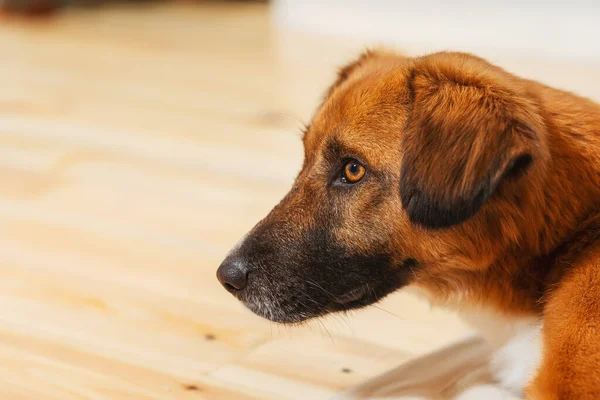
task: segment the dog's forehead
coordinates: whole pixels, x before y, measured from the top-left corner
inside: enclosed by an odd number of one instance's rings
[[[349,80],[335,90],[316,113],[304,138],[304,142],[306,154],[310,156],[326,151],[333,141],[348,149],[361,149],[363,154],[377,154],[379,158],[383,157],[393,149],[389,146],[401,137],[408,113],[408,105],[410,96],[405,70],[398,68],[388,69],[369,71]]]

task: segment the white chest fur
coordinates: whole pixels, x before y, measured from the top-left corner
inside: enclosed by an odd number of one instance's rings
[[[521,400],[524,396],[524,389],[534,376],[541,360],[542,348],[541,331],[542,321],[534,318],[508,319],[485,309],[467,309],[456,302],[448,308],[454,309],[462,319],[476,330],[481,338],[470,337],[428,354],[416,358],[349,390],[336,399],[350,400],[365,399],[391,399],[416,400],[450,398],[454,400]],[[411,292],[419,297],[428,298],[427,294],[416,288],[410,288]]]
[[[471,310],[467,311],[463,309],[458,311],[459,316],[479,332],[487,340],[494,350],[490,366],[492,375],[500,386],[517,396],[522,396],[524,388],[533,377],[541,361],[542,349],[541,331],[542,321],[532,318],[508,319],[484,310]]]
[[[541,329],[543,320],[535,318],[506,318],[486,308],[470,308],[462,305],[459,296],[449,303],[448,308],[456,311],[460,318],[477,331],[493,349],[490,365],[490,371],[497,385],[518,398],[523,398],[523,392],[528,383],[533,379],[541,361],[542,353],[542,334]],[[424,291],[415,287],[410,287],[411,293],[428,301],[432,298]],[[463,399],[482,398],[478,395],[474,397],[466,395]],[[462,396],[457,397],[462,400]]]

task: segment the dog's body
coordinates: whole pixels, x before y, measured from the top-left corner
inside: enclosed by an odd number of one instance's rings
[[[365,306],[406,285],[419,288],[432,303],[452,306],[480,329],[494,350],[490,373],[508,392],[534,399],[600,398],[600,106],[588,100],[517,77],[474,56],[458,53],[440,53],[414,59],[383,52],[368,52],[341,71],[304,135],[305,163],[291,191],[266,219],[260,222],[219,268],[219,280],[254,312],[273,320],[291,323],[332,312]]]

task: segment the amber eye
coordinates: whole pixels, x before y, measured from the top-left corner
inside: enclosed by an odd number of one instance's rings
[[[345,183],[356,183],[361,180],[364,176],[366,171],[364,166],[359,163],[359,162],[355,160],[351,160],[346,163],[344,170],[344,175],[341,180]]]

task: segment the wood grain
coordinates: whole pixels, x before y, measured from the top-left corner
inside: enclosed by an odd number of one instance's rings
[[[274,31],[266,5],[212,4],[199,6],[169,5],[70,11],[48,20],[0,19],[0,399],[323,399],[465,334],[466,329],[451,314],[432,310],[408,294],[396,294],[377,306],[348,318],[336,316],[291,329],[271,324],[249,313],[218,285],[214,271],[229,248],[274,205],[289,187],[301,163],[300,126],[307,119],[338,64],[353,56],[363,44]],[[595,83],[562,80],[573,87],[598,88],[599,72],[594,66],[568,67],[595,77]],[[507,63],[535,70],[532,63],[518,63],[507,59]]]

